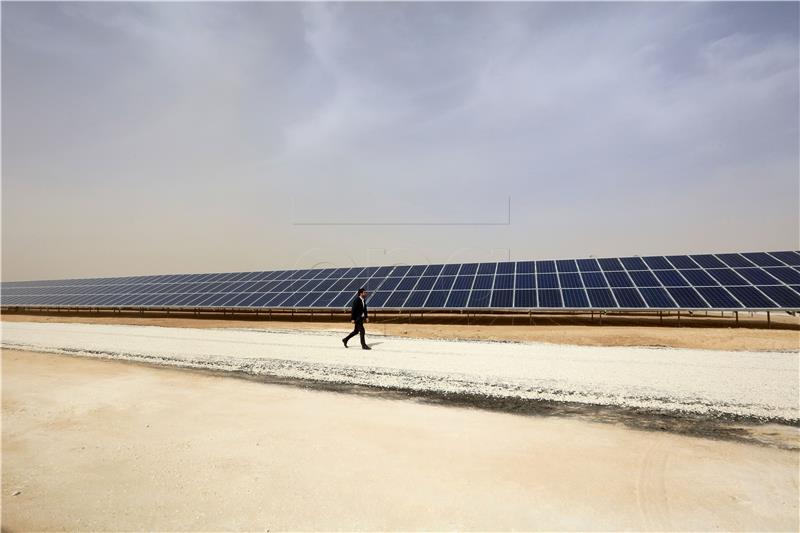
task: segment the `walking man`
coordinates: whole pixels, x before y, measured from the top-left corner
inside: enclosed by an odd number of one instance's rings
[[[354,323],[354,330],[346,337],[341,340],[347,349],[347,341],[359,333],[362,349],[368,350],[372,349],[365,343],[365,331],[363,323],[368,319],[368,315],[367,306],[364,299],[367,297],[367,292],[364,288],[360,288],[356,297],[353,302],[351,312],[351,319]]]

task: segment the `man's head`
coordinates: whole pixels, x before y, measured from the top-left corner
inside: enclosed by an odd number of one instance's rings
[[[358,296],[363,297],[361,298],[366,298],[367,294],[367,292],[365,288],[361,288],[359,289],[358,290]]]

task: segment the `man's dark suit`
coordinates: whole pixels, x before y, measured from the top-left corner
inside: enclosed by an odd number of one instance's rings
[[[368,316],[368,313],[366,304],[358,295],[353,302],[351,312],[351,318],[354,322],[354,330],[346,337],[343,340],[346,346],[347,341],[356,335],[360,335],[360,339],[362,348],[367,347],[365,340],[365,331],[363,323]]]

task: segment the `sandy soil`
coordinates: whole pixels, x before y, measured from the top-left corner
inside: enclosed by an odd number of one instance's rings
[[[261,329],[212,329],[98,324],[2,322],[0,328],[2,348],[143,362],[167,366],[243,374],[266,380],[282,379],[399,391],[417,396],[491,398],[534,407],[552,403],[611,407],[628,411],[714,418],[773,421],[797,425],[800,420],[799,393],[800,358],[796,352],[756,352],[638,347],[609,347],[522,343],[418,339],[370,334],[371,351],[362,351],[356,342],[347,350],[342,345],[343,330],[313,331]]]
[[[536,529],[797,531],[798,526],[798,451],[704,439],[552,417],[529,417],[317,391],[131,364],[5,350],[2,355],[3,530],[297,530]]]
[[[379,332],[386,335],[435,339],[490,340],[520,342],[537,342],[597,346],[653,346],[715,350],[734,350],[759,351],[800,350],[800,330],[792,330],[733,328],[683,328],[650,326],[522,325],[395,324],[376,323],[367,325],[367,332]],[[319,330],[335,328],[348,329],[347,323],[281,321],[227,320],[180,318],[94,317],[53,316],[4,314],[0,319],[4,321],[98,323],[107,324],[154,325],[161,326],[202,328],[281,328],[303,330]]]

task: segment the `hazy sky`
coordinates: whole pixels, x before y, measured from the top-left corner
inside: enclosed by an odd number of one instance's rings
[[[800,247],[798,3],[583,4],[407,3],[296,4],[264,3],[2,3],[2,267],[4,280],[254,270],[327,266],[791,249]]]

